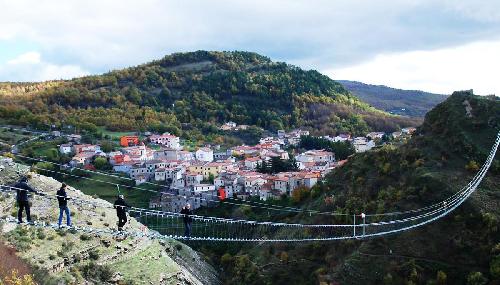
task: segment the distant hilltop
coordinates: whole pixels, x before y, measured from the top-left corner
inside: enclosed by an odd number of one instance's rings
[[[183,137],[197,137],[220,134],[216,126],[230,121],[240,125],[254,126],[273,131],[284,129],[290,130],[299,127],[325,135],[347,132],[358,134],[374,131],[395,131],[403,127],[418,125],[420,121],[391,115],[368,105],[355,97],[339,83],[314,70],[306,70],[281,62],[274,62],[264,56],[250,52],[240,52],[197,51],[185,53],[176,53],[152,62],[99,75],[89,76],[69,80],[40,83],[0,83],[0,118],[10,124],[35,127],[41,129],[52,126],[70,125],[89,132],[95,132],[99,129],[118,131],[152,130],[159,133],[168,132]]]
[[[373,85],[355,81],[341,80],[336,81],[340,83],[355,96],[359,99],[369,104],[378,109],[394,114],[413,117],[422,117],[435,106],[445,100],[449,95],[436,94],[417,90],[406,90],[393,88],[382,85]]]

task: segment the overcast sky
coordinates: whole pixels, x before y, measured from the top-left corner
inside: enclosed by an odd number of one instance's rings
[[[255,51],[279,61],[285,61],[307,69],[315,69],[335,79],[347,79],[407,89],[417,89],[447,94],[459,89],[472,89],[481,94],[500,93],[498,70],[500,66],[500,1],[468,0],[368,0],[364,1],[354,0],[261,0],[244,1],[232,0],[78,0],[55,1],[47,0],[0,0],[0,81],[35,81],[65,78],[104,72],[157,59],[174,52],[203,50],[238,50]]]

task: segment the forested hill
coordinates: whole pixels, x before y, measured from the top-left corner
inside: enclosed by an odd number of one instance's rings
[[[361,100],[379,109],[395,114],[413,117],[424,117],[426,113],[438,104],[445,100],[448,96],[444,95],[415,90],[405,90],[393,88],[381,85],[372,85],[354,81],[340,80],[338,81],[342,85],[354,95]]]
[[[95,130],[97,125],[112,130],[130,130],[145,129],[171,132],[189,137],[216,132],[216,125],[230,120],[240,124],[255,125],[269,130],[286,129],[300,126],[327,133],[349,131],[358,134],[371,130],[391,131],[401,126],[416,125],[415,121],[403,117],[391,116],[362,102],[352,95],[338,83],[314,70],[307,71],[284,63],[273,62],[268,58],[251,52],[218,52],[199,51],[188,53],[176,53],[146,64],[94,76],[84,77],[66,81],[55,81],[43,83],[0,83],[0,116],[5,122],[42,127],[49,125],[69,124],[78,126],[82,129]]]
[[[500,162],[498,153],[487,175],[476,191],[465,203],[445,217],[430,224],[402,233],[367,240],[300,243],[294,244],[269,244],[233,249],[227,246],[218,250],[221,265],[224,269],[224,277],[232,284],[316,284],[322,281],[326,284],[385,284],[389,285],[408,284],[500,284],[500,195]],[[417,209],[441,201],[455,193],[469,182],[484,162],[500,128],[500,103],[499,98],[475,96],[468,92],[456,92],[428,113],[423,124],[408,143],[399,147],[387,145],[376,150],[354,155],[348,162],[328,175],[325,181],[319,183],[309,190],[303,190],[292,197],[293,205],[321,211],[334,211],[350,217],[354,214],[367,213],[374,214]],[[316,224],[349,223],[353,220],[345,217],[335,219],[329,216],[302,214],[287,218],[283,221]],[[239,218],[266,219],[269,214],[265,211],[241,208],[232,211]]]

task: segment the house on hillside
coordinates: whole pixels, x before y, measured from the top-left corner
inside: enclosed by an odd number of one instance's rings
[[[283,177],[277,177],[273,179],[274,181],[274,189],[280,192],[280,194],[288,194],[289,192],[289,178],[285,176],[281,176]]]
[[[145,146],[143,142],[138,146],[136,146],[126,147],[121,150],[126,154],[128,154],[131,160],[137,162],[151,160],[154,158],[154,151],[151,149]]]
[[[193,172],[186,172],[184,176],[185,176],[185,181],[186,187],[188,187],[200,184],[203,180],[203,175],[199,173]]]
[[[66,137],[70,142],[74,142],[74,143],[78,144],[80,143],[82,138],[81,135],[73,134],[69,134],[71,135],[67,135]]]
[[[215,191],[215,186],[211,184],[196,184],[198,185],[194,185],[193,188],[195,194],[203,192],[214,191]]]
[[[95,155],[95,153],[91,151],[87,151],[85,152],[81,152],[76,154],[72,159],[69,164],[73,167],[82,167],[88,165],[92,162],[92,159]]]
[[[199,149],[198,149],[195,154],[196,159],[200,161],[211,162],[214,160],[213,150],[207,147],[203,147]]]
[[[152,135],[149,137],[149,141],[153,143],[165,146],[172,149],[178,150],[182,149],[181,144],[180,146],[180,141],[179,137],[176,136],[169,133],[164,133],[161,135]]]
[[[139,144],[139,137],[137,136],[122,136],[120,139],[120,145],[123,147],[135,146]]]
[[[129,161],[118,163],[114,165],[113,166],[113,171],[125,173],[125,174],[130,175],[131,169],[134,167],[132,166],[136,163]]]
[[[253,170],[256,169],[259,164],[262,164],[262,159],[259,157],[251,157],[244,160],[244,166],[249,169]]]
[[[371,132],[366,135],[366,137],[367,137],[373,140],[378,139],[382,139],[385,134],[384,132]]]
[[[416,131],[416,128],[412,127],[406,127],[408,128],[404,128],[401,130],[403,134],[411,135],[412,134]]]
[[[317,163],[321,162],[332,163],[335,161],[335,157],[333,152],[331,152],[323,150],[309,150],[297,156],[296,159],[299,162],[305,163],[312,162]]]
[[[367,151],[375,147],[375,142],[372,140],[368,140],[367,138],[363,137],[355,137],[353,141],[353,145],[355,149],[355,152],[358,153]]]
[[[66,143],[68,144],[61,144],[59,147],[59,152],[64,155],[66,155],[72,153],[73,147],[72,149],[72,144],[70,143]]]
[[[73,151],[76,155],[77,154],[84,152],[94,152],[92,153],[100,152],[101,150],[99,145],[83,144],[77,144],[73,145]]]

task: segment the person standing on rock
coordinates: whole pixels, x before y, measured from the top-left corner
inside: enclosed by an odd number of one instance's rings
[[[123,230],[123,226],[125,225],[127,221],[126,208],[130,208],[130,204],[129,206],[125,201],[123,195],[119,195],[117,200],[114,203],[114,208],[116,209],[118,220],[118,230],[121,231]]]
[[[191,207],[189,203],[187,203],[182,209],[180,213],[184,215],[183,220],[185,228],[185,232],[184,236],[188,238],[190,238],[191,234],[192,224],[192,219],[191,214],[192,216],[192,212],[190,209]]]
[[[37,191],[28,184],[28,177],[22,176],[20,180],[13,186],[16,190],[17,194],[16,198],[19,209],[18,210],[18,224],[22,223],[22,216],[23,210],[26,212],[27,222],[31,223],[30,209],[29,200],[29,195],[28,197],[29,192],[41,195],[44,195]]]
[[[58,200],[59,208],[59,213],[58,226],[61,227],[64,212],[66,214],[66,218],[67,226],[71,228],[71,220],[70,213],[69,209],[67,205],[67,202],[70,198],[67,197],[66,189],[67,185],[64,183],[62,183],[61,188],[57,191],[56,195]]]

